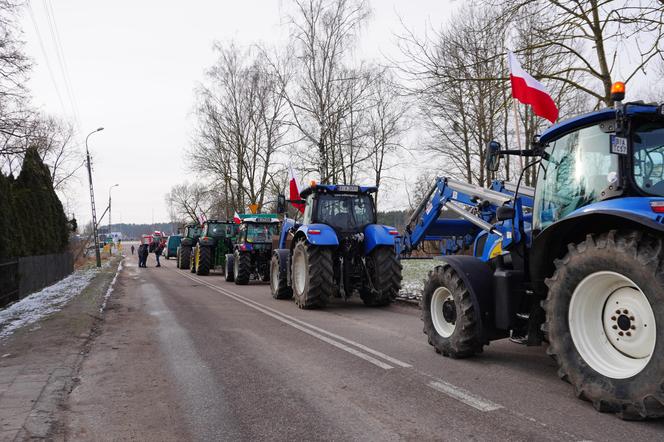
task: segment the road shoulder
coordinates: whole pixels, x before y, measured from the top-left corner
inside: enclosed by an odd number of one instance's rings
[[[102,321],[100,308],[118,269],[120,258],[115,258],[108,266],[104,266],[90,281],[88,285],[59,311],[20,329],[10,336],[0,341],[0,440],[23,440],[35,438],[50,438],[58,431],[55,417],[59,406],[76,381],[75,375]]]

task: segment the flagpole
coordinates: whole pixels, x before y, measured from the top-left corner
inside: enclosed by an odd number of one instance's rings
[[[518,112],[517,107],[516,99],[512,98],[515,123],[515,128],[518,148],[521,154],[522,152],[522,147],[520,129]],[[524,167],[523,157],[522,155],[519,155],[520,166],[522,172]],[[508,159],[507,161],[509,161],[509,157]]]

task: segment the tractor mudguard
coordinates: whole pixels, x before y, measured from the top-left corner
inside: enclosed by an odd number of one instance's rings
[[[378,246],[387,246],[394,247],[396,235],[390,234],[390,231],[396,232],[396,228],[387,226],[375,224],[366,225],[364,232],[364,252],[366,256]]]
[[[325,224],[310,224],[306,225],[300,226],[296,233],[301,234],[303,233],[309,243],[318,246],[338,246],[339,242],[335,231],[329,226]],[[316,233],[311,233],[308,231],[313,231]]]
[[[285,218],[282,223],[282,228],[280,234],[278,247],[281,249],[286,249],[286,241],[288,233],[291,228],[295,226],[295,219]]]
[[[464,284],[472,296],[475,310],[481,312],[479,325],[482,334],[487,340],[491,340],[495,334],[494,313],[493,288],[493,270],[489,264],[473,256],[461,255],[456,255],[452,256],[442,256],[435,258],[450,265],[461,278]]]
[[[566,217],[550,225],[534,237],[530,253],[530,274],[536,290],[542,293],[547,293],[543,281],[552,273],[554,260],[567,253],[567,243],[583,241],[587,234],[605,232],[610,230],[633,229],[649,230],[655,234],[663,235],[664,231],[664,215],[655,213],[650,206],[650,202],[664,201],[660,198],[628,197],[603,201],[586,206],[577,210]]]

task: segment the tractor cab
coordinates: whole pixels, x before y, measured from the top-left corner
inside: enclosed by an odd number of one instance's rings
[[[271,247],[273,236],[279,235],[279,224],[280,222],[278,218],[257,218],[245,218],[240,225],[238,231],[237,244],[252,248],[260,248],[269,244]]]
[[[184,233],[184,238],[188,238],[192,240],[194,240],[201,236],[201,226],[197,224],[190,224],[185,226]]]
[[[370,187],[351,185],[315,185],[304,189],[300,194],[306,205],[302,224],[313,224],[318,223],[328,225],[340,234],[363,232],[366,225],[375,224],[377,218],[373,195],[377,191],[377,187]]]
[[[200,234],[201,238],[210,238],[219,239],[226,238],[233,240],[237,236],[238,226],[232,222],[225,222],[214,220],[208,220],[203,223]]]
[[[603,210],[623,210],[620,206],[607,201],[618,198],[643,198],[643,217],[654,221],[657,215],[651,204],[659,205],[664,195],[664,115],[661,106],[628,103],[618,110],[608,109],[582,116],[552,127],[541,135],[538,145],[543,153],[539,169],[535,198],[533,228],[538,233],[568,217],[577,215],[590,206]]]

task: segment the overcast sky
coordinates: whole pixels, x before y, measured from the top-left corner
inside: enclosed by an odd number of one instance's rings
[[[29,85],[36,106],[47,113],[76,120],[73,107],[77,108],[80,143],[95,127],[104,126],[105,130],[90,137],[89,145],[94,157],[94,184],[99,208],[105,207],[109,186],[118,183],[119,187],[113,190],[113,222],[138,222],[167,221],[164,196],[173,184],[193,179],[183,159],[192,133],[194,89],[203,78],[205,69],[214,62],[212,42],[234,40],[243,46],[258,42],[276,43],[284,36],[283,17],[290,5],[289,0],[199,0],[192,2],[169,0],[114,1],[66,0],[31,0],[22,18],[26,53],[35,61]],[[424,30],[427,21],[437,27],[447,19],[450,1],[444,0],[373,0],[373,17],[361,36],[360,57],[382,61],[382,54],[395,54],[394,33],[401,29],[400,18],[409,28]],[[75,188],[73,209],[81,224],[91,219],[85,179]],[[58,35],[64,56],[62,63],[69,78],[72,94],[68,92],[53,40]],[[56,32],[52,32],[46,11],[52,11]]]

